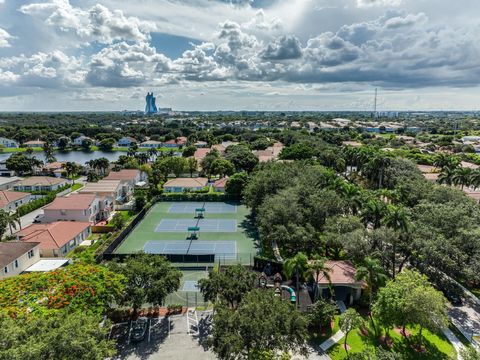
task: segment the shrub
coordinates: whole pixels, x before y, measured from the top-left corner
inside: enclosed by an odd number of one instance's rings
[[[55,199],[56,195],[54,192],[53,192],[46,195],[41,198],[36,199],[26,204],[22,205],[17,208],[17,211],[19,216],[23,216],[50,203]]]

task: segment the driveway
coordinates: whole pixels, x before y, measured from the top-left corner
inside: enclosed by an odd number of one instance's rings
[[[480,335],[480,304],[473,302],[470,298],[466,298],[464,304],[461,306],[451,306],[449,310],[449,315],[453,323],[461,330],[465,337],[469,339],[474,335]]]
[[[29,225],[30,225],[34,222],[33,221],[37,215],[43,214],[43,208],[39,208],[39,209],[33,211],[21,217],[20,216],[21,226],[22,229]],[[9,226],[8,228],[7,226],[7,232],[6,230],[5,236],[11,235]],[[13,229],[14,233],[18,231],[19,231],[18,226],[17,224],[17,230]]]

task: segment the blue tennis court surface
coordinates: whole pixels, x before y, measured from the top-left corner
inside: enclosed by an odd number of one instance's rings
[[[188,227],[194,227],[198,226],[200,229],[200,233],[205,232],[236,232],[237,228],[237,223],[235,219],[166,219],[162,219],[155,229],[155,232],[187,232]]]
[[[237,206],[220,202],[205,202],[207,203],[199,202],[178,202],[171,205],[168,211],[170,213],[187,214],[194,214],[197,208],[205,208],[205,214],[207,217],[210,212],[210,214],[237,213]]]
[[[197,240],[189,241],[185,240],[177,241],[160,240],[156,241],[148,241],[144,246],[144,252],[151,254],[163,254],[188,255],[186,254],[195,255],[213,254],[217,256],[219,255],[225,259],[235,259],[237,254],[236,241],[203,241]]]

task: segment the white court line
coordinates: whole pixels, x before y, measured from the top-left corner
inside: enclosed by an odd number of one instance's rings
[[[150,342],[151,336],[151,318],[149,318],[149,324],[148,322],[149,329],[148,338],[148,342]]]

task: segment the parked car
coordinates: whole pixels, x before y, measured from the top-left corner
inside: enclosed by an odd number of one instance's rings
[[[131,341],[138,342],[144,340],[146,333],[148,325],[148,319],[145,317],[140,317],[135,321],[133,322],[131,332]]]
[[[33,223],[41,223],[44,217],[44,214],[40,214],[38,215],[34,218]]]

